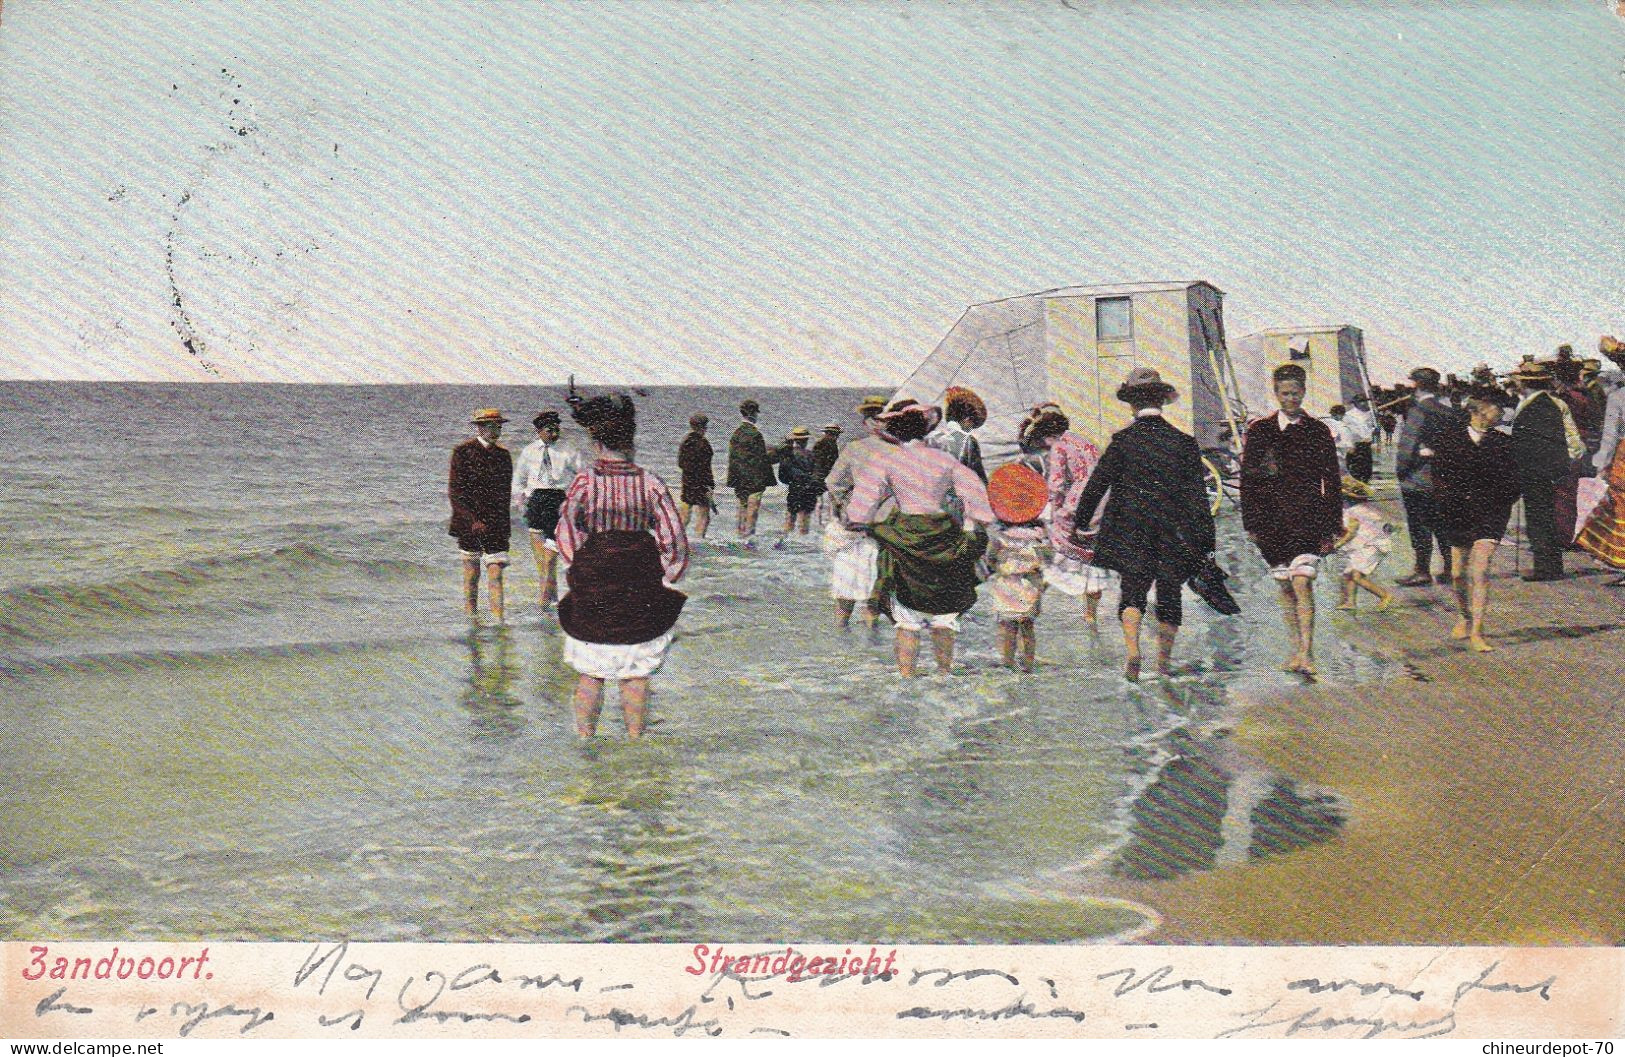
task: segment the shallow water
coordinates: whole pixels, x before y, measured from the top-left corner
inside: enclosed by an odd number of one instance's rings
[[[752,552],[728,545],[731,495],[682,588],[690,595],[669,662],[657,678],[650,738],[628,744],[612,701],[594,743],[575,743],[558,630],[534,605],[534,566],[516,552],[508,627],[469,627],[458,612],[455,546],[444,534],[444,460],[472,406],[536,407],[549,393],[448,388],[81,386],[0,384],[0,432],[26,453],[0,494],[0,530],[17,543],[0,562],[0,933],[7,936],[577,940],[1050,941],[1113,935],[1141,921],[1127,906],[1054,899],[1055,878],[1081,864],[1129,876],[1156,876],[1282,850],[1334,833],[1339,809],[1221,752],[1238,685],[1290,685],[1273,588],[1227,516],[1221,532],[1245,615],[1219,619],[1188,596],[1178,679],[1124,683],[1110,590],[1101,635],[1086,631],[1077,602],[1051,592],[1039,623],[1039,672],[1023,676],[998,668],[987,611],[967,614],[957,673],[902,682],[892,668],[890,636],[832,628],[826,563],[809,536]],[[655,390],[639,407],[645,462],[667,473],[689,412],[708,410],[722,452],[741,390]],[[854,392],[757,391],[768,431],[836,419],[850,428]],[[1324,679],[1350,685],[1391,673],[1338,643],[1327,621],[1319,645]],[[770,494],[763,525],[782,519],[782,489]]]

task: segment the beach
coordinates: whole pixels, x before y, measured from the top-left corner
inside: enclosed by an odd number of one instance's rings
[[[1620,944],[1625,938],[1625,774],[1618,749],[1625,734],[1625,596],[1601,585],[1610,576],[1584,555],[1567,556],[1572,578],[1562,583],[1523,583],[1514,571],[1514,548],[1502,547],[1491,575],[1489,637],[1497,652],[1478,656],[1448,637],[1454,614],[1450,588],[1399,589],[1401,604],[1383,614],[1365,597],[1357,614],[1322,614],[1341,639],[1398,670],[1354,689],[1324,684],[1238,691],[1238,721],[1229,740],[1237,753],[1306,782],[1337,789],[1349,808],[1338,836],[1290,855],[1249,860],[1164,881],[1110,885],[1107,889],[1154,908],[1160,920],[1141,938],[1157,943],[1429,944],[1470,945]],[[1401,531],[1386,570],[1388,583],[1409,566],[1409,545]],[[1395,525],[1404,526],[1397,501],[1382,503]]]
[[[1038,670],[1029,676],[1001,668],[987,601],[965,614],[954,674],[897,677],[890,630],[838,632],[817,534],[780,540],[784,490],[769,491],[756,550],[738,546],[728,492],[710,539],[696,545],[675,647],[655,681],[649,737],[628,743],[613,698],[591,743],[576,742],[557,620],[538,606],[531,555],[514,554],[505,627],[461,615],[455,543],[445,533],[445,462],[475,406],[506,408],[511,447],[528,440],[525,418],[563,393],[536,388],[18,384],[0,387],[0,436],[23,456],[0,505],[8,549],[0,568],[0,935],[16,938],[300,939],[331,934],[386,941],[881,942],[1611,942],[1619,936],[1617,708],[1619,625],[1595,576],[1550,586],[1495,579],[1491,655],[1471,658],[1448,642],[1443,588],[1410,592],[1396,613],[1335,614],[1335,573],[1320,578],[1319,684],[1277,670],[1287,651],[1273,584],[1228,504],[1219,519],[1219,555],[1244,612],[1223,618],[1189,597],[1172,677],[1126,682],[1112,587],[1095,631],[1084,626],[1081,600],[1049,591],[1038,624]],[[668,478],[689,413],[707,410],[721,451],[743,395],[761,400],[767,435],[833,420],[854,431],[858,391],[657,389],[639,397],[641,459]]]

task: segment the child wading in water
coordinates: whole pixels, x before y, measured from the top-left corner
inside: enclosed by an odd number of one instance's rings
[[[1039,520],[1048,499],[1045,479],[1026,466],[1014,464],[996,469],[988,483],[989,502],[1000,523],[991,539],[986,559],[993,572],[988,585],[998,623],[998,641],[1005,667],[1016,668],[1019,648],[1021,671],[1034,671],[1036,644],[1035,623],[1045,585],[1043,571],[1053,554],[1046,528]]]
[[[1357,592],[1362,589],[1378,596],[1378,611],[1388,608],[1394,597],[1393,592],[1375,582],[1370,578],[1380,566],[1391,549],[1392,526],[1370,500],[1373,491],[1368,485],[1346,474],[1342,479],[1341,490],[1345,505],[1345,531],[1335,545],[1344,552],[1341,604],[1336,608],[1345,611],[1354,611]]]

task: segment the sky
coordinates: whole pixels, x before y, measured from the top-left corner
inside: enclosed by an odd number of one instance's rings
[[[6,0],[0,12],[0,378],[552,384],[564,380],[653,384],[878,385],[901,381],[973,303],[1074,284],[1203,278],[1223,289],[1229,337],[1282,326],[1350,323],[1364,329],[1375,382],[1393,381],[1418,362],[1458,370],[1625,331],[1625,21],[1605,2],[988,2],[732,2],[177,4]]]

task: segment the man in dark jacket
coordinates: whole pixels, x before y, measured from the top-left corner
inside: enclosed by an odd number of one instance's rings
[[[1422,586],[1432,584],[1431,563],[1437,528],[1437,513],[1431,464],[1432,456],[1426,440],[1454,423],[1459,415],[1439,391],[1440,374],[1432,368],[1421,367],[1412,371],[1409,377],[1415,388],[1412,400],[1399,427],[1396,445],[1396,474],[1406,515],[1414,560],[1412,573],[1396,582],[1401,586]],[[1438,582],[1449,583],[1452,575],[1450,550],[1441,540],[1439,547],[1445,565]]]
[[[756,422],[760,409],[756,400],[746,399],[739,407],[742,420],[730,440],[726,486],[734,490],[738,503],[737,531],[741,540],[748,540],[755,533],[763,493],[775,484],[774,459]]]
[[[471,617],[477,612],[479,583],[482,564],[488,570],[490,611],[499,624],[504,618],[503,569],[508,560],[510,528],[509,506],[513,472],[512,458],[508,450],[496,442],[506,420],[497,409],[479,409],[472,418],[477,435],[456,446],[451,455],[448,482],[448,496],[452,510],[448,533],[457,539],[462,558],[465,612]]]
[[[697,413],[690,418],[691,431],[679,445],[677,461],[681,477],[679,511],[685,531],[689,528],[691,514],[698,514],[692,538],[705,538],[711,517],[714,487],[713,462],[714,455],[712,447],[705,435],[708,427],[708,415]]]
[[[1530,582],[1564,579],[1562,555],[1565,541],[1560,538],[1556,520],[1556,491],[1558,483],[1568,474],[1570,459],[1562,406],[1549,391],[1552,383],[1549,369],[1532,361],[1523,361],[1511,376],[1523,394],[1516,409],[1512,430],[1513,454],[1518,467],[1520,488],[1524,506],[1526,529],[1533,557],[1533,570],[1522,578]]]
[[[1214,525],[1208,502],[1200,450],[1195,440],[1163,419],[1160,408],[1177,396],[1154,369],[1143,367],[1133,369],[1116,395],[1134,409],[1135,422],[1114,435],[1082,492],[1074,524],[1088,527],[1101,500],[1110,492],[1094,543],[1094,566],[1118,571],[1123,579],[1119,611],[1127,651],[1126,678],[1137,679],[1141,669],[1140,628],[1150,590],[1155,586],[1158,629],[1158,671],[1167,673],[1182,614],[1182,584],[1200,570],[1216,544]]]

